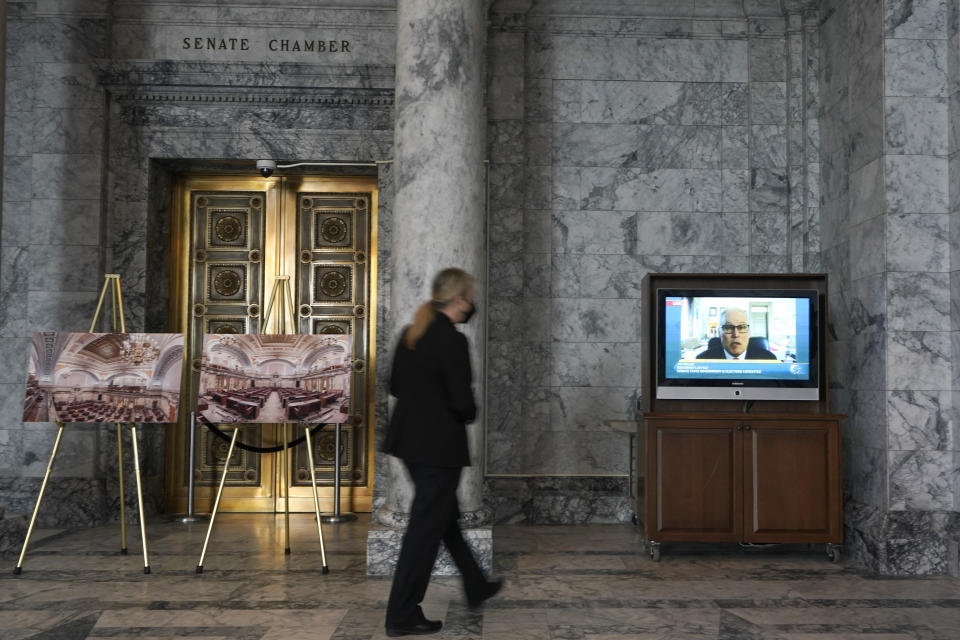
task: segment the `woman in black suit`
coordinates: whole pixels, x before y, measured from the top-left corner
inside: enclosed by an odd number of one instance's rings
[[[398,398],[384,441],[383,450],[403,460],[413,482],[415,490],[408,526],[402,542],[386,613],[387,636],[422,635],[438,632],[443,623],[426,619],[420,608],[442,540],[461,573],[469,605],[474,608],[498,591],[502,582],[488,581],[462,536],[458,521],[460,514],[456,494],[462,467],[470,465],[466,425],[476,417],[467,339],[453,324],[468,321],[475,313],[473,277],[460,269],[450,268],[437,273],[432,286],[432,299],[419,307],[410,326],[405,329],[395,352],[390,384],[392,394]]]

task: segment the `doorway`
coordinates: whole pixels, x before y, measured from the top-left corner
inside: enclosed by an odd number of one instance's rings
[[[186,334],[182,397],[186,407],[196,407],[202,342],[204,333],[260,333],[349,334],[353,341],[352,405],[348,421],[342,425],[340,444],[341,511],[371,511],[373,491],[373,414],[375,319],[377,176],[284,176],[265,179],[233,176],[187,175],[176,178],[172,198],[170,293],[170,326]],[[229,461],[224,460],[230,442],[205,425],[195,425],[195,457],[191,465],[188,439],[189,411],[182,411],[180,421],[169,428],[166,461],[166,507],[173,512],[186,512],[189,474],[193,474],[195,512],[210,512],[225,462],[229,467],[219,511],[282,512],[288,499],[290,511],[314,511],[308,456],[304,443],[291,450],[290,472],[285,474],[280,453],[257,453],[257,448],[271,448],[303,435],[303,424],[277,425],[239,424],[238,442],[248,448],[235,449]],[[314,461],[322,511],[333,511],[335,429],[331,424],[313,435]],[[289,278],[292,305],[282,299],[282,281]],[[232,433],[234,425],[217,425],[222,432]]]

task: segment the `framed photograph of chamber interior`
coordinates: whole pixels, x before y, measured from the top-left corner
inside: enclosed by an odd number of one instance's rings
[[[209,423],[343,423],[348,419],[352,373],[352,335],[230,334],[205,334],[203,346],[197,412],[198,418]]]
[[[31,345],[23,418],[24,422],[100,422],[169,423],[177,420],[183,357],[184,334],[109,333],[51,332],[34,332]]]

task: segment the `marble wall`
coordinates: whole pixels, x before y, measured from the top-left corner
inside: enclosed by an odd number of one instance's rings
[[[941,573],[950,570],[958,497],[957,434],[952,390],[955,371],[953,320],[956,288],[951,286],[951,198],[949,193],[950,117],[947,1],[858,0],[854,2],[827,2],[820,8],[825,18],[821,33],[823,74],[823,210],[824,264],[831,275],[832,385],[836,408],[849,414],[844,442],[848,539],[854,556],[863,564],[888,573]]]
[[[564,3],[503,3],[495,3],[489,40],[489,156],[491,164],[491,228],[487,467],[500,516],[540,521],[623,520],[632,515],[625,488],[630,472],[630,440],[615,424],[637,416],[640,370],[640,283],[646,272],[783,272],[819,270],[819,61],[816,13],[799,9],[785,17],[778,3],[714,3],[710,6],[596,2],[587,18]]]

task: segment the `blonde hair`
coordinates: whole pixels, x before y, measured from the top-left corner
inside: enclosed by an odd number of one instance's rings
[[[431,300],[420,305],[415,312],[412,323],[407,329],[403,337],[403,344],[410,349],[414,349],[416,344],[433,322],[437,313],[458,296],[466,297],[474,283],[474,278],[464,270],[457,268],[445,268],[434,277],[431,289]]]

